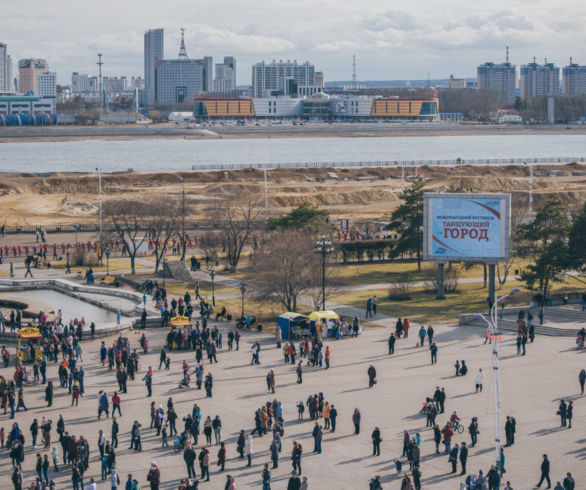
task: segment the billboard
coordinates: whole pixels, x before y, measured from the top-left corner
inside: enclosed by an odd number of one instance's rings
[[[507,261],[509,257],[510,213],[510,194],[424,193],[424,237],[423,256],[424,260],[440,262],[453,261],[467,261],[491,263]]]

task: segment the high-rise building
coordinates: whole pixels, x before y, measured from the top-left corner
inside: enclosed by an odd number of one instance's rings
[[[235,71],[236,65],[236,61],[234,57],[224,57],[224,63],[217,63],[215,66],[215,78],[213,84],[213,92],[218,93],[227,93],[233,91],[236,87],[236,75]]]
[[[264,62],[256,63],[252,68],[252,85],[253,97],[267,97],[273,95],[285,95],[297,93],[297,87],[314,85],[315,81],[315,66],[307,62],[298,65],[297,61],[291,62],[289,61],[285,62],[281,61],[277,62],[273,60],[273,62],[268,64]]]
[[[203,91],[212,91],[213,87],[213,58],[210,56],[205,56],[204,58],[198,61],[202,64],[203,70]]]
[[[7,45],[3,43],[0,43],[0,92],[9,92],[11,83],[10,84],[11,75],[9,75],[9,57],[7,53]]]
[[[11,92],[15,91],[15,85],[14,83],[12,70],[13,64],[12,57],[9,55],[7,55],[7,84],[6,91]]]
[[[543,65],[539,65],[535,60],[531,63],[521,66],[520,75],[520,94],[522,98],[534,96],[547,95],[555,95],[559,93],[559,85],[560,81],[559,72],[559,68],[552,63],[547,63],[547,59]]]
[[[37,75],[37,86],[34,94],[42,98],[51,98],[57,96],[57,83],[56,85],[57,78],[56,73],[47,71],[47,72]]]
[[[48,63],[43,59],[32,59],[23,59],[19,60],[19,92],[25,94],[30,93],[37,94],[37,84],[38,76],[48,71]]]
[[[158,29],[151,29],[145,32],[144,37],[144,76],[145,84],[144,101],[147,103],[152,103],[155,99],[155,70],[157,60],[164,60],[164,30],[160,28]]]
[[[448,83],[448,88],[451,89],[465,89],[467,85],[466,80],[462,78],[456,78],[452,75],[451,74]]]
[[[507,103],[514,102],[515,98],[516,78],[516,66],[508,62],[497,64],[488,62],[478,66],[477,71],[478,86],[479,90],[497,91],[502,98],[502,101]]]
[[[103,88],[107,94],[119,94],[125,91],[127,84],[127,80],[125,76],[119,77],[121,78],[115,77],[103,77]]]
[[[87,74],[80,74],[77,72],[73,72],[72,75],[71,90],[72,94],[85,94],[90,92],[89,87],[90,87],[89,78]]]
[[[570,58],[570,64],[562,69],[562,91],[564,95],[581,95],[586,94],[586,66],[573,63],[572,58]]]
[[[314,76],[315,80],[315,85],[320,87],[323,89],[325,89],[325,75],[324,73],[320,71],[321,72],[316,72]]]

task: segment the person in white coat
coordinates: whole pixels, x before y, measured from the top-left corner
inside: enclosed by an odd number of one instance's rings
[[[252,435],[248,435],[245,444],[245,453],[247,457],[248,461],[248,462],[247,466],[250,467],[251,465],[253,450],[252,445],[253,437]]]
[[[476,393],[481,392],[483,387],[483,383],[485,376],[481,368],[480,368],[476,376],[476,381],[475,379],[476,387]]]

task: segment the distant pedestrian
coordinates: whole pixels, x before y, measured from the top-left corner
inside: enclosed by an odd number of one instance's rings
[[[586,370],[584,369],[582,369],[579,374],[579,382],[581,390],[581,395],[584,395],[584,390],[586,382]]]
[[[431,361],[432,364],[436,364],[437,362],[437,355],[438,349],[436,344],[434,343],[430,345]]]
[[[394,352],[394,350],[396,339],[395,335],[392,332],[390,336],[389,335],[388,343],[389,355],[393,354]]]
[[[540,468],[541,472],[541,476],[539,482],[536,486],[538,488],[540,487],[544,480],[546,480],[548,484],[547,488],[551,488],[550,469],[550,462],[546,453],[545,455],[544,453],[542,462]]]
[[[376,384],[376,370],[374,366],[372,365],[371,364],[367,371],[368,376],[369,380],[369,388],[370,388]]]
[[[355,408],[355,409],[353,413],[352,419],[354,426],[355,429],[354,434],[357,435],[360,433],[360,426],[361,416],[360,412],[358,408]],[[331,413],[330,411],[330,415],[331,417]]]
[[[372,437],[373,449],[373,456],[380,456],[380,443],[382,442],[382,438],[380,430],[378,427],[375,427],[371,436]]]
[[[476,383],[475,385],[476,389],[476,393],[481,392],[483,387],[483,383],[485,376],[481,368],[480,368],[476,376]]]

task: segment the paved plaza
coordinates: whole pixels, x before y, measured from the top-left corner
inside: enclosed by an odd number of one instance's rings
[[[297,384],[294,366],[285,363],[271,336],[243,333],[239,351],[219,350],[218,364],[204,366],[214,377],[213,398],[205,398],[205,390],[179,390],[184,358],[193,366],[195,353],[186,351],[171,352],[171,370],[158,370],[159,354],[167,329],[147,330],[150,354],[140,356],[140,372],[123,398],[116,466],[124,485],[128,472],[137,478],[143,488],[149,488],[146,477],[151,461],[156,461],[161,470],[161,489],[175,489],[188,474],[181,453],[174,453],[171,436],[169,448],[163,449],[154,429],[150,429],[150,401],[165,406],[171,396],[179,419],[177,425],[181,431],[183,419],[197,402],[203,417],[219,415],[222,421],[222,438],[227,444],[227,464],[223,474],[216,465],[218,445],[210,447],[211,481],[200,484],[200,488],[224,489],[227,474],[234,476],[237,489],[262,487],[261,475],[264,463],[270,463],[270,434],[254,438],[251,468],[236,453],[236,440],[240,430],[253,431],[255,410],[275,398],[283,402],[285,429],[279,468],[272,471],[272,489],[285,489],[292,469],[290,456],[294,440],[303,444],[302,471],[312,489],[367,489],[370,478],[380,474],[383,488],[400,489],[402,476],[396,473],[394,460],[402,454],[403,430],[421,434],[421,467],[423,488],[457,489],[464,478],[452,475],[447,455],[436,455],[432,431],[425,427],[425,417],[417,415],[426,396],[432,396],[436,386],[446,387],[446,413],[438,415],[437,421],[442,427],[454,409],[467,427],[472,416],[479,417],[479,444],[469,450],[468,473],[488,470],[495,460],[491,346],[483,344],[484,329],[473,327],[435,326],[439,362],[432,366],[428,349],[417,347],[416,329],[412,326],[410,338],[398,340],[394,355],[387,356],[387,340],[391,328],[366,329],[359,338],[325,342],[331,349],[331,369],[305,367],[302,384]],[[586,488],[586,465],[585,398],[580,396],[578,372],[586,366],[585,352],[576,350],[573,338],[537,337],[524,356],[516,356],[515,336],[505,334],[501,346],[501,415],[517,417],[516,445],[505,449],[506,460],[503,484],[509,479],[516,490],[532,488],[537,483],[542,453],[550,455],[553,485],[570,470],[576,479],[576,488]],[[84,479],[94,478],[100,489],[110,488],[109,482],[101,482],[99,454],[97,448],[98,429],[102,429],[109,440],[112,419],[97,420],[98,390],[105,390],[111,395],[117,388],[114,371],[99,365],[99,341],[84,342],[85,394],[78,407],[72,407],[67,390],[58,387],[57,367],[51,362],[47,377],[56,381],[54,406],[47,410],[42,384],[24,388],[28,412],[18,412],[15,419],[24,430],[26,441],[23,468],[27,486],[35,477],[36,452],[51,454],[48,450],[31,449],[29,427],[33,419],[45,417],[53,419],[53,443],[58,439],[54,430],[59,414],[63,414],[68,433],[87,438],[90,446],[90,465]],[[336,433],[325,431],[322,454],[313,454],[312,427],[306,409],[304,422],[297,421],[296,402],[320,391],[339,412]],[[562,429],[556,413],[559,398],[574,400],[573,429]],[[138,453],[128,449],[133,420],[141,422],[143,451]],[[58,488],[71,488],[71,469],[61,465],[59,472],[48,471]],[[5,489],[10,487],[11,466],[8,451],[2,450],[0,464]],[[371,433],[376,425],[382,432],[381,456],[372,456]],[[148,399],[142,378],[148,366],[154,366],[153,397]],[[260,366],[251,366],[250,348],[255,340],[261,341]],[[475,395],[474,380],[479,367],[487,373],[483,392]],[[270,368],[276,373],[276,394],[268,394],[265,377]],[[470,369],[466,376],[454,377],[454,362],[465,359]],[[351,413],[358,407],[362,415],[360,434],[355,436]],[[368,389],[367,369],[371,363],[376,367],[378,384]],[[0,424],[7,432],[12,424],[9,415],[1,415]],[[467,431],[453,438],[453,443],[471,442]],[[128,332],[132,347],[139,347],[137,333]],[[13,366],[0,370],[3,377],[12,378]],[[219,323],[226,339],[227,323]],[[205,439],[201,434],[196,453]]]

